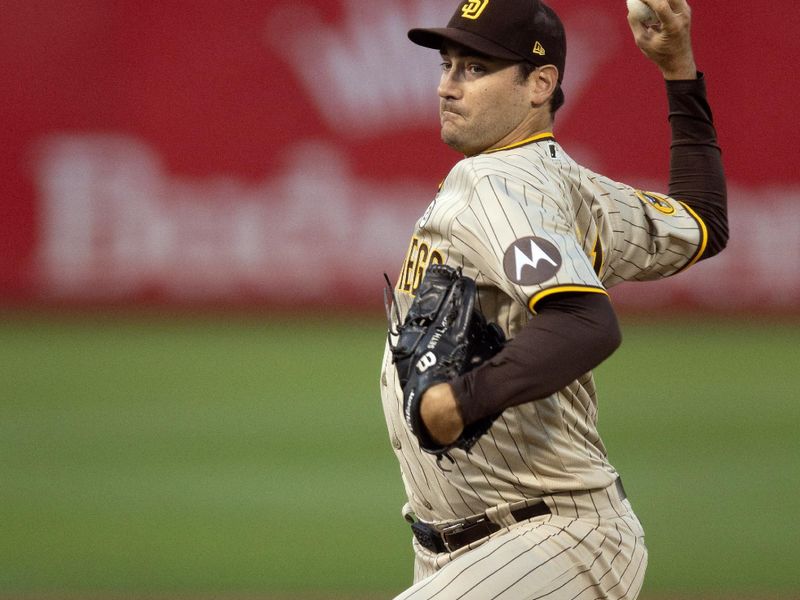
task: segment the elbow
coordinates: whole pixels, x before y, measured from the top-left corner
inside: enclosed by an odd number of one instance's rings
[[[708,259],[722,252],[727,246],[729,239],[729,229],[726,216],[722,215],[719,219],[709,220],[707,223],[708,236],[706,248],[701,259]]]
[[[727,218],[727,214],[726,216],[722,221],[719,229],[716,234],[718,248],[717,253],[721,252],[722,250],[726,248],[729,240],[729,230]]]
[[[622,344],[622,332],[615,312],[612,310],[610,314],[608,323],[604,330],[603,342],[604,356],[603,360],[611,356]]]
[[[706,249],[701,259],[709,258],[719,253],[726,248],[729,238],[729,229],[727,209],[727,191],[723,183],[720,188],[717,194],[713,197],[713,202],[708,203],[704,203],[695,208],[705,224],[707,233]]]
[[[715,245],[713,254],[715,255],[720,253],[726,248],[728,243],[729,237],[727,228],[722,236],[721,234],[717,239],[717,243]]]
[[[592,342],[595,348],[597,364],[609,358],[620,346],[622,342],[622,334],[620,325],[616,314],[610,301],[607,297],[601,296],[602,300],[598,304],[599,310],[596,314],[596,320],[592,329]]]

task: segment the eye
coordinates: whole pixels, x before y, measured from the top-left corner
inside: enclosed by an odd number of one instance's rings
[[[467,67],[467,71],[472,74],[477,75],[482,74],[487,72],[487,69],[482,64],[476,63],[470,63]]]
[[[451,63],[447,61],[443,61],[440,65],[442,71],[445,72],[449,71],[452,67]]]

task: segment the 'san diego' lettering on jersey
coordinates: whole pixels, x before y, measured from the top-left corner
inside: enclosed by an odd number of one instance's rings
[[[422,281],[425,272],[429,264],[443,264],[443,257],[439,250],[433,248],[426,242],[421,240],[415,236],[412,239],[402,267],[400,277],[397,288],[399,292],[414,296]]]

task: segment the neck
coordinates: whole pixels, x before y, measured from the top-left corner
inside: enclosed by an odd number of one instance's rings
[[[532,139],[544,135],[552,135],[553,122],[550,116],[549,112],[532,111],[514,130],[490,147],[482,152],[488,152],[515,146],[534,140]]]

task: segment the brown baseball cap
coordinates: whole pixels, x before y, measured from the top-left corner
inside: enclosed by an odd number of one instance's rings
[[[408,32],[409,39],[418,45],[440,50],[444,41],[451,41],[491,57],[517,61],[525,61],[537,66],[554,65],[559,71],[558,81],[562,82],[566,56],[566,37],[562,21],[551,8],[539,0],[473,0],[461,2],[445,28],[415,28]]]

